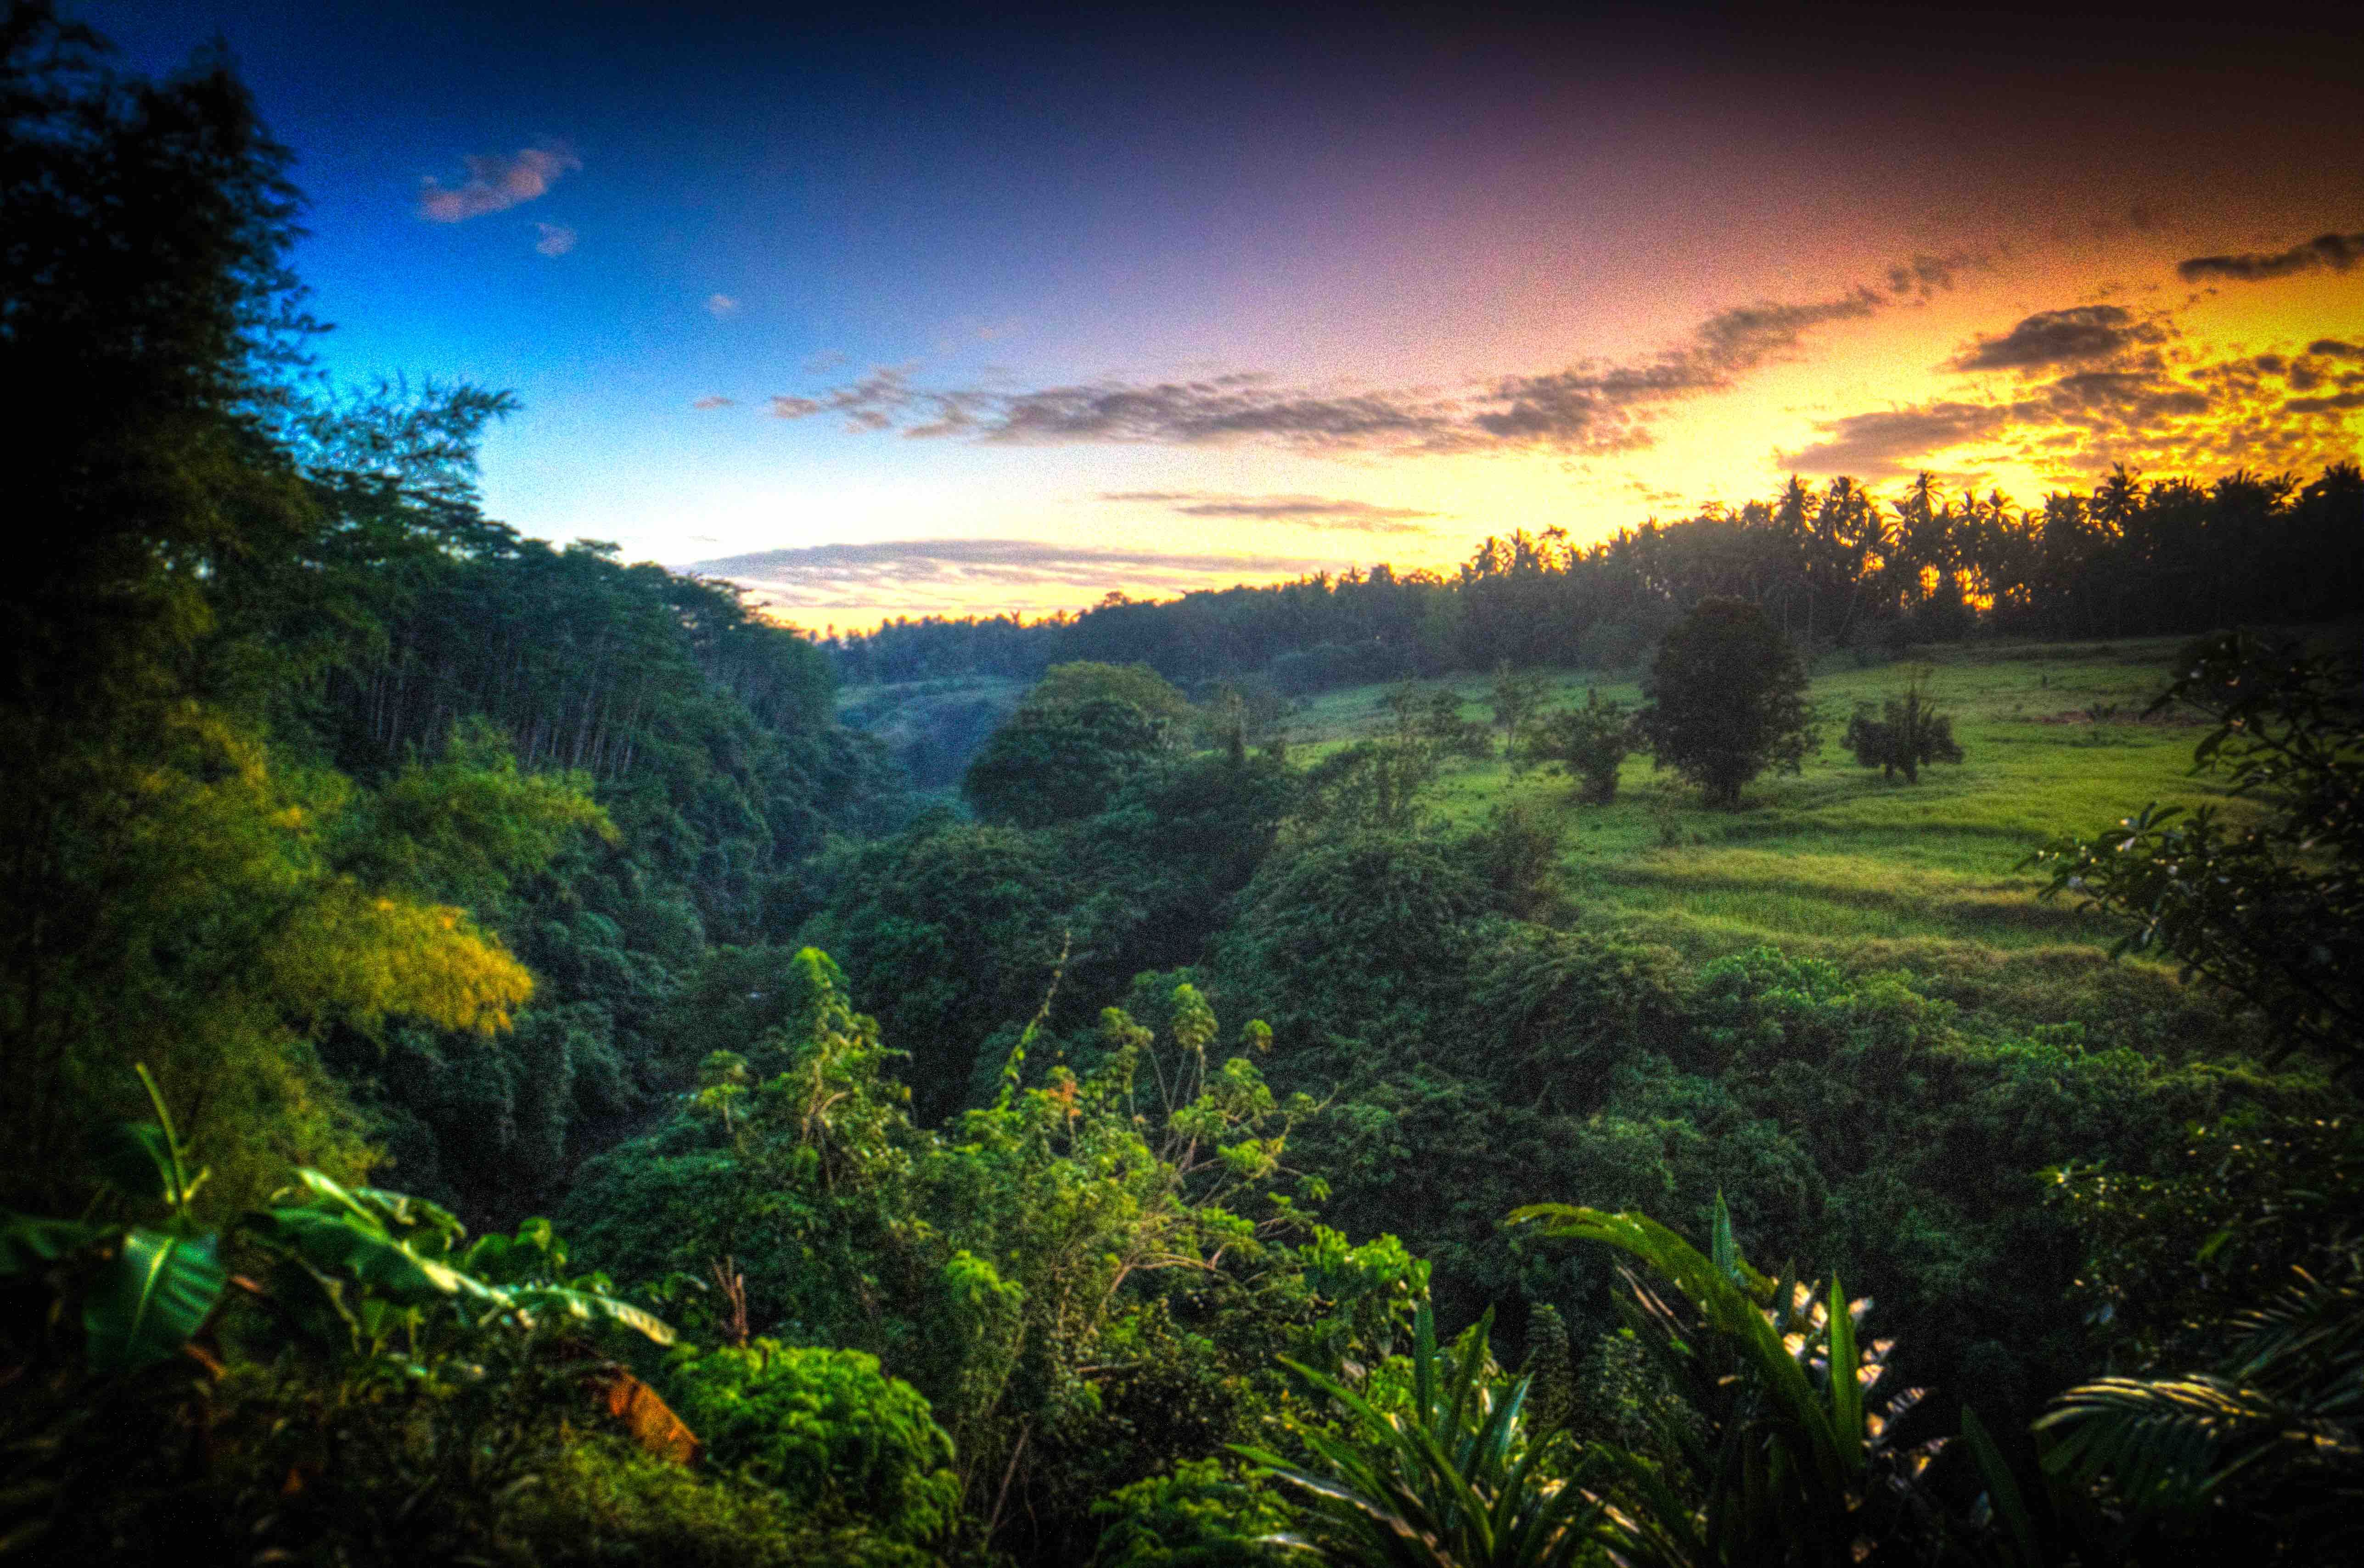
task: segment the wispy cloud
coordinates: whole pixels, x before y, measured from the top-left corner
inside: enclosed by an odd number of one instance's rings
[[[1113,588],[1138,594],[1172,595],[1238,583],[1290,577],[1344,564],[1337,560],[1273,554],[1251,555],[1079,548],[1042,541],[1009,539],[944,539],[835,544],[775,550],[696,562],[679,570],[737,583],[764,603],[813,620],[836,613],[872,612],[887,604],[904,607],[904,613],[969,613],[981,604],[1030,613],[1091,603]]]
[[[704,307],[709,315],[719,319],[733,315],[740,309],[740,300],[719,292],[710,295],[704,303]]]
[[[1928,455],[1991,437],[2004,429],[2014,417],[2009,406],[1940,400],[1915,406],[1851,415],[1818,425],[1821,439],[1804,449],[1780,454],[1783,464],[1796,472],[1812,474],[1846,474],[1864,479],[1884,479],[1908,474],[1924,466]]]
[[[547,223],[536,223],[539,238],[534,248],[539,253],[548,257],[563,256],[574,249],[578,241],[578,236],[573,228],[564,226]]]
[[[1890,271],[1889,289],[1859,288],[1820,302],[1757,302],[1720,312],[1701,322],[1687,339],[1650,359],[1627,362],[1584,359],[1546,373],[1501,375],[1455,389],[1291,384],[1269,373],[1249,371],[1192,380],[1146,382],[1117,379],[1009,391],[987,386],[935,387],[917,383],[913,365],[883,366],[814,395],[785,394],[770,399],[774,416],[790,420],[836,413],[848,432],[898,431],[915,439],[950,437],[999,444],[1140,443],[1189,446],[1262,441],[1317,451],[1379,450],[1408,454],[1517,449],[1586,454],[1622,452],[1651,444],[1654,407],[1727,387],[1750,372],[1796,352],[1811,331],[1832,323],[1863,318],[1948,284],[1961,260],[1920,256]]]
[[[736,400],[729,396],[719,395],[710,395],[694,399],[689,406],[695,410],[711,410],[735,406]]]
[[[2219,279],[2246,282],[2264,281],[2320,270],[2346,272],[2364,260],[2364,233],[2328,232],[2285,250],[2204,256],[2185,260],[2178,265],[2178,273],[2186,283]]]
[[[1300,495],[1243,495],[1193,492],[1144,491],[1103,493],[1099,498],[1104,502],[1158,505],[1182,516],[1285,522],[1310,528],[1366,533],[1417,533],[1426,531],[1420,521],[1438,515],[1427,510],[1380,506],[1360,500]]]
[[[432,176],[424,178],[418,206],[418,216],[429,221],[454,224],[477,216],[506,210],[543,195],[563,174],[582,169],[581,160],[562,142],[548,142],[519,150],[514,156],[472,155],[463,160],[469,177],[463,184],[447,188]]]

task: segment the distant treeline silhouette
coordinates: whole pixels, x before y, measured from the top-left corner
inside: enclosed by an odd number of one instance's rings
[[[2180,478],[2147,484],[2123,465],[2089,493],[2056,492],[2038,508],[2021,508],[1999,492],[1947,497],[1926,473],[1889,502],[1845,477],[1820,488],[1794,477],[1774,501],[1709,506],[1676,523],[1650,521],[1585,548],[1556,528],[1489,538],[1455,572],[1360,570],[1139,603],[1113,594],[1100,606],[1030,622],[1010,616],[888,621],[871,632],[823,640],[844,682],[902,682],[977,674],[1031,677],[1056,662],[1144,662],[1176,682],[1201,682],[1260,673],[1288,692],[1500,663],[1610,669],[1634,663],[1701,596],[1751,598],[1805,648],[1892,646],[1984,635],[2088,639],[2191,633],[2235,623],[2298,623],[2342,617],[2364,606],[2364,472],[2346,462],[2311,481],[2237,471],[2205,484]]]

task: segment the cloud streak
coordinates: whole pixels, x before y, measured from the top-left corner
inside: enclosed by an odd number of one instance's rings
[[[2176,271],[2187,284],[2217,279],[2244,282],[2266,281],[2321,270],[2346,272],[2364,260],[2364,233],[2328,232],[2283,251],[2267,253],[2252,252],[2196,257],[2180,261]]]
[[[763,604],[814,619],[834,613],[875,612],[888,605],[905,607],[904,613],[970,614],[981,601],[1028,613],[1093,603],[1110,590],[1164,595],[1288,577],[1341,566],[1339,561],[1311,557],[1085,548],[1017,539],[938,539],[835,544],[774,550],[696,562],[676,570],[737,583]]]
[[[1433,517],[1436,513],[1414,508],[1385,506],[1359,500],[1294,495],[1255,496],[1190,492],[1120,492],[1101,494],[1103,502],[1159,505],[1180,516],[1284,522],[1309,528],[1367,533],[1419,533],[1427,531],[1419,520]]]
[[[1742,376],[1798,351],[1810,333],[1832,323],[1860,320],[1948,285],[1968,259],[1919,256],[1889,271],[1887,290],[1861,287],[1830,299],[1801,302],[1762,301],[1724,310],[1701,320],[1686,339],[1651,358],[1627,362],[1583,359],[1554,372],[1498,376],[1455,389],[1293,385],[1258,371],[1176,381],[1108,380],[1011,391],[982,386],[936,388],[914,382],[915,365],[883,366],[814,395],[781,395],[769,399],[774,417],[795,421],[834,413],[849,433],[897,431],[910,439],[961,439],[993,444],[1036,445],[1102,443],[1207,446],[1261,441],[1316,452],[1380,451],[1404,455],[1520,450],[1596,456],[1634,450],[1652,444],[1651,414],[1667,404],[1729,388]]]
[[[478,216],[507,210],[543,195],[565,173],[582,169],[581,160],[563,143],[550,142],[519,150],[514,156],[472,155],[463,160],[470,176],[463,184],[447,188],[432,176],[425,177],[418,205],[418,217],[434,223],[458,223]]]
[[[547,223],[536,223],[539,238],[534,247],[538,253],[547,257],[555,257],[564,255],[575,248],[579,237],[572,228]]]

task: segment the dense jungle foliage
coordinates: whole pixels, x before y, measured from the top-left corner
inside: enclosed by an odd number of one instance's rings
[[[1250,690],[1191,703],[1145,651],[1037,639],[1056,648],[985,735],[956,801],[927,805],[834,713],[832,655],[699,584],[585,540],[562,550],[484,517],[473,486],[474,444],[503,396],[430,384],[338,392],[309,370],[287,259],[301,200],[236,75],[219,59],[156,82],[113,71],[99,39],[30,3],[0,22],[0,363],[39,404],[16,468],[23,515],[41,519],[0,593],[0,1557],[38,1562],[1278,1564],[2168,1563],[2235,1549],[2260,1562],[2351,1561],[2364,1529],[2364,1140],[2356,1111],[2364,698],[2352,658],[2303,640],[2202,636],[2178,654],[2158,701],[2204,728],[2194,759],[2223,798],[2204,813],[2068,822],[2034,862],[2144,966],[2106,1014],[2024,989],[1990,1005],[1946,975],[1756,946],[1689,954],[1588,903],[1564,837],[1617,800],[1619,768],[1639,750],[1744,805],[1734,753],[1775,769],[1812,749],[1811,690],[1791,644],[1867,625],[1957,626],[2022,603],[1964,564],[1935,587],[1854,486],[1832,507],[1840,578],[1747,579],[1749,551],[1787,537],[1777,508],[1445,585],[1367,577],[1237,602],[1438,606],[1533,590],[1532,614],[1449,613],[1582,640],[1595,621],[1552,596],[1622,573],[1638,551],[1730,545],[1732,575],[1655,570],[1617,615],[1651,701],[1557,708],[1531,669],[1561,646],[1417,641],[1437,657],[1491,671],[1489,724],[1448,694],[1391,694],[1367,731],[1295,752]],[[2223,596],[2164,601],[2169,524],[2250,564],[2317,549],[2305,590],[2353,569],[2358,484],[2112,485],[2063,510],[2101,541],[2028,614],[2159,617],[2202,634],[2268,602],[2262,578],[2194,578]],[[1907,772],[1960,751],[1912,684],[1848,743]],[[1521,773],[1558,770],[1550,807],[1445,811],[1447,791],[1500,754]],[[1069,624],[1185,625],[1183,606],[1123,606]],[[1731,647],[1766,673],[1720,709]]]

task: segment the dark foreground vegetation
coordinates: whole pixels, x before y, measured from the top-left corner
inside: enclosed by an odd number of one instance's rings
[[[332,392],[306,374],[284,161],[226,68],[130,81],[39,5],[6,13],[0,366],[39,388],[13,494],[39,524],[0,617],[0,1557],[52,1562],[2056,1563],[2352,1561],[2364,1526],[2364,1259],[2353,1078],[2363,1052],[2364,720],[2352,662],[2270,636],[2197,637],[2165,690],[2223,795],[2209,813],[2068,822],[2036,864],[2145,963],[2102,1006],[2023,987],[2004,1006],[1946,999],[1944,975],[1760,947],[1689,956],[1586,907],[1554,819],[1512,800],[1455,815],[1442,792],[1498,746],[1601,813],[1642,750],[1723,809],[1812,753],[1819,728],[1798,651],[1853,594],[1815,579],[1789,612],[1736,579],[1632,600],[1645,701],[1553,708],[1527,669],[1550,650],[1458,649],[1492,677],[1490,723],[1400,692],[1371,734],[1293,756],[1245,690],[1193,704],[1153,669],[1063,653],[976,751],[956,809],[908,795],[876,743],[839,726],[827,654],[711,585],[519,539],[474,506],[473,441],[505,400],[464,386]],[[2239,477],[2192,496],[2262,495],[2259,526],[2354,562],[2353,470],[2303,490]],[[1963,751],[1913,683],[1849,727],[1857,760],[1909,777]],[[2147,628],[2197,634],[2258,607],[2230,577]],[[2096,567],[2096,613],[2167,614]],[[1934,625],[1941,588],[1861,611]],[[2083,506],[2107,561],[2131,528]],[[1684,538],[1770,539],[1771,517]],[[1591,581],[1571,562],[1502,583]],[[1583,627],[1545,603],[1522,625]]]

